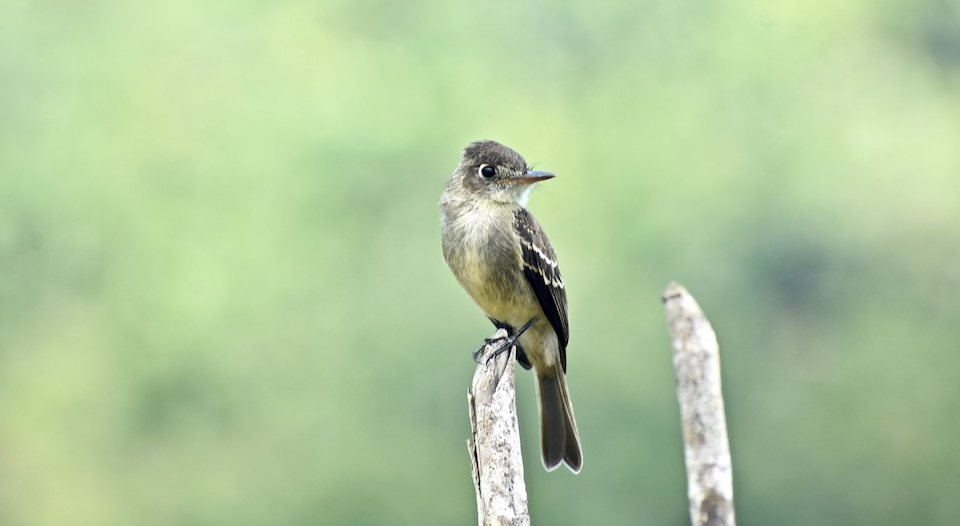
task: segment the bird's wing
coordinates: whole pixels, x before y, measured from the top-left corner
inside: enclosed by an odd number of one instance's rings
[[[569,338],[566,294],[554,251],[547,237],[533,216],[521,208],[515,215],[514,225],[520,239],[524,276],[536,295],[541,308],[557,335],[559,342],[561,363],[564,371],[566,371],[566,355],[565,351]]]

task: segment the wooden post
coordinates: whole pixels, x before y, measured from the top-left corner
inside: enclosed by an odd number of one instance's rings
[[[732,471],[721,386],[719,350],[715,333],[695,299],[679,284],[671,283],[665,291],[662,298],[670,331],[677,385],[677,392],[680,405],[691,519],[693,526],[735,526],[733,498]]]
[[[492,353],[499,347],[497,339],[507,336],[506,330],[500,329],[479,355],[479,361],[468,396],[468,403],[472,434],[472,439],[466,442],[470,456],[478,509],[478,521],[481,526],[525,526],[530,524],[515,401],[515,347],[491,358]]]

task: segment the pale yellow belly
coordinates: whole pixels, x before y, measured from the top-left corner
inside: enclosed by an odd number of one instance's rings
[[[446,227],[458,233],[456,237],[444,237],[444,256],[456,278],[472,299],[488,317],[508,325],[516,331],[533,318],[538,320],[521,336],[520,340],[533,364],[554,363],[557,359],[557,337],[542,311],[534,293],[524,276],[521,267],[519,238],[513,231],[494,228],[490,225],[512,225],[514,211],[508,208],[468,208],[456,217],[446,217],[450,224]]]
[[[507,270],[502,268],[498,271],[493,266],[479,264],[479,254],[466,250],[463,255],[463,264],[460,272],[455,272],[457,279],[475,302],[487,316],[514,326],[522,325],[532,316],[538,314],[540,310],[535,298],[519,269]]]
[[[508,325],[515,331],[519,329],[532,319],[536,317],[536,322],[520,337],[520,343],[531,363],[536,367],[553,367],[559,361],[557,338],[542,310],[536,297],[521,271],[499,272],[491,270],[491,265],[480,265],[479,260],[479,253],[466,249],[453,257],[461,257],[462,264],[450,266],[460,269],[454,271],[455,276],[473,300],[488,317]]]

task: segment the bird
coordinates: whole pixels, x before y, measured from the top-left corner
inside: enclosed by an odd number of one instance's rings
[[[486,140],[473,142],[464,148],[458,166],[449,178],[440,200],[442,255],[459,283],[495,326],[506,330],[510,336],[506,346],[517,344],[517,363],[535,373],[539,408],[542,461],[548,472],[565,463],[573,473],[579,473],[582,466],[582,449],[566,382],[566,350],[569,340],[569,328],[566,292],[554,249],[537,220],[525,207],[535,184],[555,177],[554,173],[533,170],[518,152],[498,142]]]

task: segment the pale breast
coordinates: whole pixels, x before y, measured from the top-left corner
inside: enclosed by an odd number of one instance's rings
[[[521,256],[518,238],[512,226],[513,211],[505,207],[492,207],[484,209],[471,207],[456,217],[444,216],[443,252],[447,262],[457,279],[474,301],[489,317],[514,325],[521,319],[528,319],[538,306],[530,301],[532,297],[523,287],[527,287],[521,271]]]

